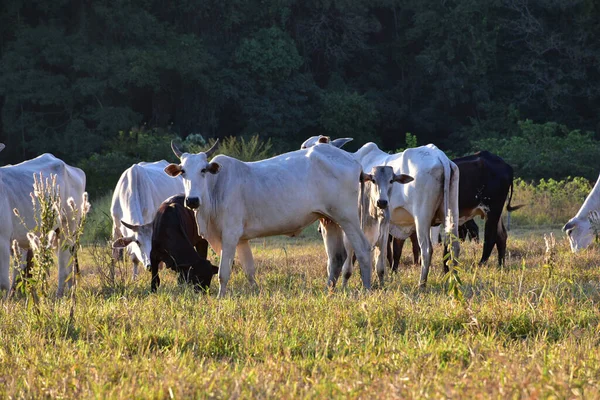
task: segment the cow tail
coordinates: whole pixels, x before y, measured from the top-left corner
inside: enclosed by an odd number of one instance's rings
[[[511,179],[511,184],[509,190],[509,197],[506,209],[507,209],[508,212],[512,212],[524,206],[523,205],[511,206],[512,197],[513,193],[513,182]]]
[[[364,198],[363,200],[364,194],[364,188],[365,184],[363,178],[363,172],[361,167],[361,172],[359,177],[360,185],[360,189],[358,202],[359,216],[361,230],[365,231],[364,230],[365,223],[364,222],[365,209]]]
[[[452,168],[452,162],[447,157],[444,159],[440,157],[440,160],[444,168],[444,200],[445,222],[446,243],[450,243],[454,251],[454,257],[458,257],[459,248],[458,245],[458,223],[459,219],[458,200],[458,192],[459,172],[458,167]]]

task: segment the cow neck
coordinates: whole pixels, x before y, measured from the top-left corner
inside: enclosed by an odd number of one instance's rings
[[[591,212],[596,210],[600,210],[600,175],[597,181],[592,190],[586,199],[578,212],[575,218],[587,218]]]
[[[200,218],[196,217],[197,222],[200,235],[205,237],[208,233],[212,218],[216,211],[215,197],[214,194],[217,179],[224,171],[214,175],[208,175],[206,179],[206,190],[201,194],[202,198],[202,205],[196,212]]]

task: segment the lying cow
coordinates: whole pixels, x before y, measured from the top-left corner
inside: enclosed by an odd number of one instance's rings
[[[152,235],[152,221],[161,203],[169,197],[184,192],[182,178],[172,179],[164,174],[164,169],[169,163],[164,160],[154,162],[142,162],[133,165],[124,171],[118,181],[113,194],[111,205],[111,214],[113,221],[113,256],[118,259],[123,248],[127,248],[130,253],[133,264],[133,271],[134,279],[138,274],[138,266],[140,262],[145,269],[150,269],[150,259],[149,255]]]
[[[589,246],[597,235],[600,230],[600,177],[599,177],[591,192],[587,197],[576,215],[564,225],[563,230],[568,236],[572,252],[576,252]]]
[[[153,229],[150,256],[152,277],[151,290],[155,292],[161,283],[158,274],[160,262],[164,262],[167,267],[177,272],[179,284],[186,282],[193,284],[196,290],[205,291],[209,289],[213,274],[218,273],[218,268],[210,263],[206,258],[207,241],[202,238],[198,233],[194,212],[184,206],[185,197],[183,194],[170,197],[161,204],[152,223]]]
[[[10,236],[9,241],[16,240],[20,248],[25,250],[22,254],[21,270],[27,274],[27,259],[31,260],[30,242],[27,237],[28,229],[33,229],[36,224],[31,199],[31,194],[34,190],[34,174],[39,177],[40,172],[44,180],[56,174],[56,184],[58,188],[61,202],[60,207],[64,212],[66,226],[61,231],[58,221],[56,227],[56,250],[58,261],[58,284],[57,295],[62,296],[66,287],[71,287],[73,280],[68,278],[77,264],[77,249],[67,244],[64,229],[74,232],[81,216],[74,213],[81,213],[84,197],[86,178],[85,174],[81,169],[70,166],[61,160],[47,153],[15,165],[8,165],[0,168],[0,176],[3,186],[3,215],[8,211],[11,217],[3,218],[3,238],[0,245],[1,266],[0,271],[0,289],[9,290],[9,263],[10,251],[6,252],[6,235],[8,231]],[[16,268],[13,272],[13,286],[21,272]],[[74,202],[74,209],[67,204],[71,198]],[[14,215],[13,208],[18,210],[19,216]]]
[[[422,251],[420,287],[426,286],[432,253],[432,246],[430,238],[430,227],[446,221],[447,238],[458,236],[458,193],[459,171],[455,164],[449,160],[445,154],[432,144],[410,149],[400,153],[391,155],[380,150],[375,143],[367,143],[351,156],[360,163],[365,171],[371,171],[374,166],[391,166],[394,174],[404,173],[414,178],[414,182],[403,185],[392,185],[393,181],[386,178],[376,179],[373,189],[383,194],[391,190],[385,204],[390,214],[390,224],[383,224],[384,230],[388,229],[396,238],[407,239],[415,230]],[[378,276],[383,277],[387,248],[388,232],[383,232],[379,235],[379,240],[384,242],[377,245],[381,249],[377,264]],[[332,146],[314,146],[320,142],[329,143],[329,138],[321,136],[310,137],[300,148],[323,147],[336,147]],[[453,254],[458,258],[459,248],[457,240],[452,240]],[[344,271],[350,271],[351,259],[347,258]],[[382,207],[384,199],[379,198]]]
[[[360,267],[364,287],[369,289],[371,285],[371,259],[368,242],[360,228],[358,212],[359,184],[362,168],[348,153],[332,146],[316,146],[310,149],[295,151],[257,162],[243,162],[227,156],[219,155],[209,162],[210,155],[215,151],[217,143],[209,151],[196,154],[183,153],[172,143],[173,150],[182,163],[170,165],[164,170],[169,176],[183,176],[186,196],[186,206],[196,211],[196,218],[200,234],[207,239],[213,249],[221,256],[218,275],[220,284],[219,297],[224,297],[231,272],[231,266],[236,250],[247,277],[252,285],[256,285],[254,277],[255,269],[249,239],[277,235],[295,235],[321,217],[327,217],[339,225],[356,252]],[[344,251],[339,231],[336,239],[327,245],[329,276],[329,283],[335,282],[340,268],[334,268],[336,261]]]

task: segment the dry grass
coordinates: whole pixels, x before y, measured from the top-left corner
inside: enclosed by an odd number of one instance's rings
[[[570,253],[564,237],[558,236],[557,252],[550,266],[544,256],[543,232],[513,231],[509,239],[507,267],[498,270],[494,254],[487,267],[476,267],[481,247],[470,243],[463,245],[461,258],[464,304],[447,295],[441,282],[441,247],[436,248],[428,289],[418,291],[418,266],[406,266],[388,280],[385,289],[364,293],[358,275],[352,277],[350,289],[327,293],[324,248],[313,234],[297,239],[274,238],[253,242],[260,292],[253,293],[240,268],[235,265],[228,298],[217,301],[215,283],[207,296],[177,286],[174,274],[163,273],[163,283],[157,294],[149,293],[149,273],[119,291],[108,292],[89,255],[83,261],[74,325],[68,324],[69,302],[52,298],[43,300],[39,316],[29,311],[22,300],[3,301],[0,310],[0,397],[135,398],[327,398],[331,397],[372,398],[548,398],[600,398],[600,308],[600,250],[595,248],[576,255]]]

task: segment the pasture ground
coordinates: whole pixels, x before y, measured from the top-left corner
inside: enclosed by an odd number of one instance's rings
[[[128,281],[129,268],[110,282],[99,270],[98,248],[94,259],[85,248],[73,323],[69,323],[70,299],[45,298],[37,315],[22,297],[0,302],[0,398],[334,398],[600,398],[600,250],[596,247],[573,256],[563,235],[558,233],[556,255],[547,263],[542,231],[511,231],[507,267],[497,269],[495,253],[487,266],[477,268],[482,246],[470,242],[462,245],[460,277],[465,301],[460,302],[446,292],[441,273],[441,247],[436,247],[427,290],[417,290],[419,267],[407,265],[410,245],[406,244],[402,272],[388,278],[385,288],[364,293],[356,269],[348,290],[325,291],[326,267],[324,248],[311,227],[300,239],[275,238],[253,241],[260,290],[253,293],[238,264],[229,285],[229,298],[216,300],[216,279],[208,296],[177,286],[174,273],[162,272],[162,285],[157,294],[149,294],[149,273],[145,273],[135,282]],[[50,282],[56,287],[56,271]]]

